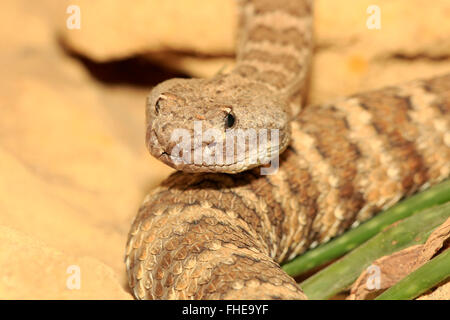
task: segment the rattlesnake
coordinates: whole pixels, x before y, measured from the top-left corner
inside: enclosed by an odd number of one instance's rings
[[[324,242],[348,229],[354,222],[368,219],[375,213],[392,205],[400,199],[450,176],[450,74],[431,79],[417,81],[356,95],[327,104],[305,108],[291,123],[291,141],[281,156],[279,171],[272,175],[260,176],[258,168],[234,175],[219,173],[174,173],[147,196],[133,223],[127,244],[126,263],[130,286],[136,298],[159,299],[302,299],[306,298],[294,280],[281,270],[278,263],[296,256],[315,244]],[[249,3],[263,6],[278,2],[255,0]]]
[[[288,146],[290,134],[289,124],[302,108],[306,87],[306,80],[310,63],[312,47],[312,0],[240,0],[241,13],[240,34],[237,51],[237,64],[233,71],[228,74],[219,74],[211,79],[172,79],[164,82],[153,88],[147,102],[146,114],[147,122],[146,142],[151,154],[173,167],[182,171],[197,172],[218,172],[237,173],[260,165],[269,161]],[[249,130],[277,130],[278,139],[266,139],[258,144],[233,142],[230,146],[238,154],[238,147],[247,147],[247,151],[241,159],[233,154],[228,159],[215,157],[219,151],[226,155],[226,131],[239,137]],[[172,136],[176,130],[184,130],[190,138],[189,145],[181,149],[183,157],[174,150],[179,141]],[[216,130],[217,134],[208,138],[203,134],[201,141],[196,141],[194,136],[195,120],[201,121],[202,131]],[[197,150],[202,153],[212,146],[211,156],[215,159],[209,163],[203,158],[194,158]],[[249,161],[250,154],[255,154],[255,161]],[[186,150],[190,151],[186,158]]]

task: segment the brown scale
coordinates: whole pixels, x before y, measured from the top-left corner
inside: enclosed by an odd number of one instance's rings
[[[297,41],[304,38],[304,35],[300,31],[295,28],[291,28],[286,30],[280,30],[280,31],[272,29],[268,26],[258,26],[253,29],[249,30],[248,39],[249,42],[261,42],[266,41],[270,42],[284,45],[288,45],[293,44],[295,48],[299,50],[299,51],[303,50],[308,43],[301,41]]]
[[[403,98],[390,95],[381,99],[375,95],[369,95],[363,99],[360,99],[361,105],[366,106],[368,111],[374,115],[373,125],[378,134],[384,138],[394,160],[401,171],[399,174],[399,186],[403,188],[405,195],[416,191],[415,187],[414,180],[418,178],[418,184],[422,184],[427,178],[425,165],[421,155],[415,146],[414,141],[408,139],[404,137],[404,132],[408,132],[414,129],[408,115],[411,108],[408,99]],[[391,107],[393,105],[398,106],[393,111]]]
[[[287,70],[295,70],[293,71],[301,70],[302,66],[300,62],[292,56],[284,53],[274,53],[268,52],[261,50],[252,50],[244,53],[242,57],[243,60],[257,60],[263,62],[267,62],[277,64],[283,66]]]
[[[301,93],[304,99],[305,79],[309,69],[312,46],[312,24],[311,20],[313,7],[312,1],[286,0],[276,1],[268,0],[241,0],[240,28],[240,44],[237,49],[238,60],[239,64],[234,73],[240,75],[244,78],[268,85],[269,90],[294,90],[288,93],[287,97]],[[288,18],[292,18],[296,22],[282,28],[282,23],[270,16],[274,14],[281,14]],[[264,70],[263,64],[278,66],[282,70]],[[286,47],[292,47],[296,54],[301,56],[301,58],[295,56]],[[256,17],[261,18],[259,23],[255,23]],[[301,24],[308,18],[309,23]],[[284,47],[283,51],[278,51],[280,47]],[[271,44],[276,45],[276,48],[271,48]],[[260,46],[268,44],[264,49]],[[299,81],[295,81],[295,77],[299,77]]]
[[[301,17],[306,15],[311,14],[312,8],[312,1],[284,0],[272,1],[274,0],[245,0],[243,4],[248,3],[253,5],[257,13],[268,13],[279,10],[286,12],[294,16]]]
[[[317,151],[322,155],[323,160],[330,164],[339,183],[336,187],[341,207],[344,212],[358,212],[362,207],[364,200],[361,194],[357,191],[357,187],[353,183],[357,173],[356,163],[360,155],[358,148],[348,140],[348,133],[349,129],[343,114],[332,106],[324,109],[315,108],[304,113],[299,120],[304,131],[314,137]],[[320,225],[322,226],[327,224],[331,225],[336,221],[335,214],[323,216]],[[345,216],[341,223],[345,229],[350,226],[354,216]],[[321,122],[321,126],[317,127],[315,123]],[[318,240],[325,240],[319,237]]]
[[[315,241],[324,242],[331,236],[344,232],[352,222],[363,217],[359,215],[362,206],[377,207],[377,203],[392,203],[426,185],[430,185],[450,177],[450,74],[425,81],[417,81],[412,84],[429,94],[428,104],[417,106],[422,90],[405,97],[401,93],[411,87],[411,83],[357,95],[333,104],[306,108],[300,116],[293,134],[291,146],[281,156],[280,168],[275,175],[259,176],[259,168],[236,175],[218,174],[187,174],[179,172],[172,175],[158,188],[150,194],[140,209],[131,229],[127,245],[126,262],[130,286],[138,299],[306,299],[299,286],[277,264],[304,251]],[[371,148],[370,141],[363,141],[366,128],[352,126],[349,111],[356,102],[359,109],[370,114],[370,121],[376,128],[374,137],[380,141],[383,154],[388,157],[386,162],[378,161],[379,154],[373,151],[362,154],[361,148],[365,142]],[[384,175],[372,187],[381,191],[369,197],[363,197],[364,191],[356,181],[361,181],[371,171],[389,172],[393,168],[401,168],[396,174]],[[432,127],[432,121],[414,122],[410,113],[421,108],[439,111],[441,125]],[[421,132],[434,135],[434,140],[422,140],[429,144],[424,149],[430,149],[440,157],[433,165],[428,156],[423,156],[416,145]],[[295,149],[301,133],[312,139],[311,149],[321,156],[319,163],[308,162],[309,150]],[[335,185],[324,185],[321,190],[317,184],[323,177],[311,178],[318,164],[325,166],[336,180]],[[336,191],[340,197],[337,202],[319,203],[322,190]],[[378,165],[360,172],[358,163]],[[333,215],[338,207],[342,210],[342,221]],[[432,181],[428,170],[435,172]],[[377,161],[367,161],[369,157],[375,157]],[[410,140],[412,132],[417,139]]]

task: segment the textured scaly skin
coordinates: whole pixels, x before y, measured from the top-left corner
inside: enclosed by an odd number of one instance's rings
[[[296,256],[312,246],[324,242],[348,229],[353,223],[366,220],[379,211],[391,206],[401,198],[440,181],[450,176],[450,74],[428,80],[418,81],[357,95],[329,104],[305,108],[293,123],[291,145],[281,156],[280,168],[275,175],[261,176],[258,169],[234,175],[203,173],[197,174],[175,173],[147,196],[133,224],[127,245],[126,262],[130,285],[136,297],[142,299],[305,299],[304,295],[293,279],[281,270],[278,263]]]
[[[211,79],[173,79],[165,81],[153,88],[148,98],[146,112],[147,127],[146,144],[152,155],[174,168],[187,172],[217,172],[236,173],[258,166],[267,161],[261,156],[254,162],[248,161],[248,155],[252,152],[266,150],[271,157],[277,156],[275,150],[281,153],[288,146],[290,135],[290,122],[300,111],[306,90],[306,80],[310,64],[312,45],[312,0],[241,0],[239,8],[241,12],[240,35],[238,43],[236,65],[235,69],[229,74],[220,74]],[[226,161],[217,160],[210,164],[205,158],[194,161],[195,150],[200,150],[203,155],[209,146],[224,146],[220,150],[226,153],[225,131],[230,130],[250,130],[258,131],[275,129],[279,131],[279,145],[271,146],[270,141],[254,147],[247,141],[242,144],[236,143],[235,149],[245,144],[251,150],[242,161],[237,156]],[[189,145],[183,149],[192,150],[186,162],[177,163],[173,156],[183,157],[175,149],[179,141],[171,136],[177,130],[184,129],[194,142],[194,131],[195,121],[201,121],[203,131],[213,129],[220,133],[214,139],[203,136],[202,143]],[[230,113],[235,120],[232,126],[228,127],[226,118]],[[217,150],[213,148],[213,154],[219,154]]]

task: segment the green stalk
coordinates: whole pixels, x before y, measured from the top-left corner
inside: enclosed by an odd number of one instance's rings
[[[341,236],[329,242],[309,251],[285,264],[282,267],[288,274],[294,277],[341,256],[363,243],[388,226],[397,221],[410,216],[415,213],[427,208],[450,201],[450,179],[425,191],[411,197],[405,200],[391,208],[379,214],[373,218],[357,227],[348,231]]]
[[[415,298],[450,277],[450,250],[445,251],[429,261],[419,268],[401,280],[396,284],[377,297],[376,300],[410,300]]]
[[[413,245],[424,243],[432,231],[446,220],[450,215],[450,201],[448,203],[422,211],[411,216],[386,229],[348,254],[326,268],[315,274],[300,284],[308,298],[313,299],[326,299],[340,292],[353,283],[363,270],[371,264],[376,259]]]

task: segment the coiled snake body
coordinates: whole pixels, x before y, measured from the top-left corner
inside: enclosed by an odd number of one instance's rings
[[[233,175],[218,173],[175,173],[147,196],[133,223],[127,244],[126,261],[129,282],[135,296],[142,299],[306,299],[297,283],[280,268],[278,263],[296,256],[315,244],[322,243],[346,230],[356,221],[366,220],[379,211],[392,205],[400,199],[450,176],[450,74],[427,80],[420,80],[393,87],[356,95],[327,104],[305,108],[291,123],[291,139],[289,145],[281,155],[280,167],[276,174],[261,176],[258,168]],[[264,7],[278,2],[255,0],[252,5]],[[286,5],[301,1],[280,1]]]

